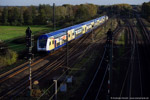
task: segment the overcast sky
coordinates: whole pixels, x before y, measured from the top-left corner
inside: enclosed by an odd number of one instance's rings
[[[150,0],[0,0],[0,6],[24,6],[35,5],[44,4],[48,4],[52,5],[54,3],[57,5],[68,4],[72,4],[74,5],[78,4],[91,3],[99,5],[109,5],[121,3],[136,4],[142,4],[143,2],[147,2]]]

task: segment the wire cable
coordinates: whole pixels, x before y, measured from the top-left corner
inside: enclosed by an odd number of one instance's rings
[[[98,97],[101,90],[102,86],[104,82],[105,77],[109,66],[109,64],[108,64],[106,69],[105,72],[103,79],[100,86],[97,94],[95,100],[98,100]]]
[[[101,65],[103,61],[104,57],[106,53],[106,47],[101,61],[99,64],[99,66],[91,82],[89,86],[82,99],[83,100],[84,100],[88,92],[91,87],[91,86],[93,83],[93,82],[95,79],[99,70],[101,67]]]

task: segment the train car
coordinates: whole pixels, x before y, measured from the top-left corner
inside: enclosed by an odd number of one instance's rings
[[[103,16],[98,18],[85,22],[84,22],[80,24],[72,26],[62,29],[49,33],[42,35],[38,38],[37,43],[37,50],[39,51],[43,51],[50,52],[58,49],[64,46],[65,44],[66,46],[66,43],[78,38],[82,36],[83,34],[88,33],[93,29],[97,27],[103,23],[107,20],[108,20],[108,16]]]

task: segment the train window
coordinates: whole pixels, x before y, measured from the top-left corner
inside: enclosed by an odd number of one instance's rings
[[[49,45],[51,45],[51,42],[49,42]]]
[[[58,47],[60,44],[60,42],[58,42],[57,45]]]
[[[43,38],[45,39],[40,39],[39,42],[39,47],[41,48],[45,48],[47,40],[48,39]]]
[[[69,36],[70,38],[70,33]]]
[[[52,41],[52,44],[54,44],[54,41]]]

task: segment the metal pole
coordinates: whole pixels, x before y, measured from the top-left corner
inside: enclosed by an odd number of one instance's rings
[[[57,100],[57,80],[53,80],[55,85],[55,100]]]
[[[108,72],[109,75],[108,76],[108,95],[107,100],[110,100],[110,98],[112,94],[111,95],[112,91],[112,62],[113,48],[113,43],[112,39],[113,41],[112,36],[113,33],[111,32],[112,33],[108,35],[111,35],[107,37],[110,39],[108,39],[108,43],[109,57],[109,61],[108,65],[109,63]]]
[[[30,92],[30,96],[32,96],[32,73],[31,64],[32,50],[32,30],[31,32],[30,27],[28,27],[26,31],[26,38],[28,51],[29,67],[29,81],[30,87],[29,85]]]
[[[113,45],[113,42],[111,42],[110,47],[110,75],[109,73],[110,77],[110,95],[111,97],[112,89],[112,61],[113,51],[113,47],[112,49]]]
[[[105,23],[104,29],[104,33],[106,33],[106,17],[105,15],[105,20],[104,25]]]
[[[69,68],[68,67],[68,34],[69,34],[67,30],[66,41],[67,39],[66,44],[67,42],[66,47],[67,45],[66,50],[66,68]],[[68,71],[65,73],[68,74]],[[68,70],[69,69],[67,69],[67,70]]]
[[[109,63],[108,72],[109,76],[108,77],[108,93],[107,100],[110,100],[110,65]]]
[[[55,3],[53,3],[53,30],[55,30]]]
[[[94,30],[92,28],[92,42],[94,42]]]
[[[32,96],[32,75],[31,62],[31,56],[29,59],[29,75],[30,87],[30,96]]]
[[[111,17],[112,15],[111,22],[111,28],[112,30],[112,26],[113,14],[112,5],[111,8]]]

